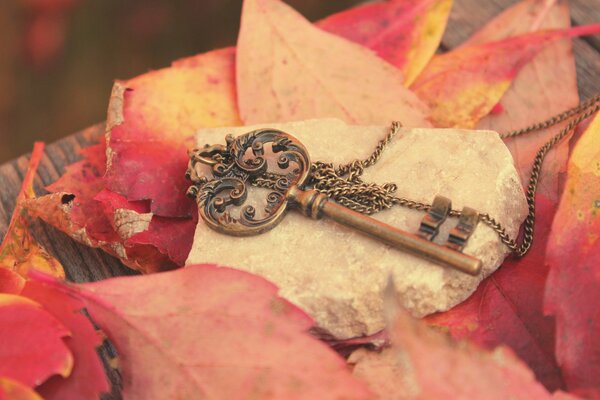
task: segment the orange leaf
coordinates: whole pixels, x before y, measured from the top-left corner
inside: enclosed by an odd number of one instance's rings
[[[4,377],[0,377],[0,399],[5,400],[43,400],[36,392],[27,386],[22,384],[18,381],[8,378]]]
[[[546,288],[545,310],[556,317],[557,331],[556,352],[568,389],[585,396],[600,396],[600,335],[600,247],[600,116],[598,113],[577,143],[570,157],[566,184],[552,227],[547,249],[547,262],[551,266]]]
[[[400,120],[407,126],[429,126],[427,109],[414,94],[403,86],[403,78],[401,73],[363,47],[322,31],[311,24],[291,8],[277,0],[245,0],[238,43],[236,66],[238,99],[242,120],[247,124],[271,122],[282,122],[312,118],[335,117],[351,123],[363,124],[388,123],[393,120]]]
[[[261,278],[228,268],[206,265],[199,265],[157,274],[110,279],[95,283],[65,287],[83,298],[91,316],[116,345],[124,381],[123,396],[129,399],[163,399],[186,398],[227,399],[243,398],[328,399],[365,399],[369,395],[364,386],[352,378],[343,359],[325,345],[306,334],[313,322],[304,312],[276,295],[276,287]]]
[[[444,335],[431,329],[421,322],[411,317],[404,309],[397,311],[389,332],[393,346],[380,353],[371,353],[361,349],[351,355],[349,361],[355,364],[354,375],[366,381],[380,399],[550,399],[551,396],[535,378],[533,373],[508,348],[499,347],[490,352],[485,351],[467,343],[455,343]]]
[[[528,63],[523,67],[497,105],[501,111],[487,115],[477,125],[477,129],[490,129],[499,132],[506,132],[522,128],[547,119],[577,105],[579,101],[576,73],[571,41],[567,39],[561,39],[548,44]],[[527,0],[516,4],[491,21],[480,31],[473,36],[465,45],[473,45],[516,35],[540,28],[545,29],[567,28],[571,25],[568,2],[550,2],[542,0]],[[538,149],[566,124],[563,123],[536,133],[506,140],[506,144],[512,153],[525,187],[531,173],[532,162]],[[559,173],[565,171],[568,156],[569,140],[564,140],[547,155],[541,174],[538,192],[552,201],[557,201],[560,194],[559,185]]]
[[[404,76],[404,85],[409,86],[424,68],[437,49],[445,28],[450,10],[452,6],[452,0],[392,0],[384,2],[369,3],[335,14],[315,24],[320,28],[345,38],[369,48],[376,52],[379,56],[400,69]]]
[[[17,201],[8,229],[0,246],[0,266],[12,270],[25,277],[30,269],[36,269],[58,277],[64,277],[64,271],[62,265],[43,248],[33,237],[30,231],[24,202],[35,197],[33,182],[41,159],[43,155],[44,143],[37,142],[34,147]]]
[[[73,356],[63,340],[70,332],[56,319],[42,308],[38,303],[20,296],[0,293],[0,357],[0,376],[14,379],[30,387],[37,386],[56,373],[64,377],[69,375],[73,367]]]
[[[567,29],[532,32],[492,42],[461,47],[442,55],[435,56],[411,87],[432,108],[432,119],[435,125],[441,127],[454,127],[473,128],[481,118],[487,115],[500,100],[520,70],[545,46],[561,38],[600,33],[600,24]]]

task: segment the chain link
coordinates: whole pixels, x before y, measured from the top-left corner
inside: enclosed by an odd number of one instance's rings
[[[364,182],[361,177],[365,169],[377,163],[386,148],[402,127],[401,122],[392,122],[390,130],[378,144],[370,156],[363,160],[356,160],[336,167],[331,163],[317,161],[311,165],[311,178],[309,184],[316,190],[325,194],[339,204],[358,212],[369,215],[396,206],[427,212],[432,208],[430,204],[396,196],[397,185],[393,183],[378,184]],[[539,123],[500,135],[502,139],[517,137],[531,132],[546,129],[571,118],[568,124],[538,150],[534,159],[526,193],[528,213],[523,226],[523,236],[520,244],[516,238],[511,238],[502,224],[486,213],[479,213],[479,219],[497,233],[503,243],[516,255],[520,257],[525,255],[533,244],[535,225],[535,198],[544,159],[548,152],[559,142],[574,131],[577,124],[600,110],[600,93],[573,108]],[[255,186],[274,189],[278,175],[267,173],[254,181]],[[450,217],[459,217],[462,213],[457,210],[450,210]]]

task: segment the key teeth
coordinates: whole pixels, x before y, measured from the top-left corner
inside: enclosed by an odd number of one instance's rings
[[[477,211],[469,207],[464,207],[461,213],[458,223],[450,232],[446,246],[453,250],[461,252],[463,250],[474,231],[479,221],[479,215]]]
[[[437,195],[434,199],[430,209],[421,222],[419,229],[418,235],[423,238],[429,241],[433,241],[438,234],[441,226],[447,218],[451,210],[451,200],[445,197]]]

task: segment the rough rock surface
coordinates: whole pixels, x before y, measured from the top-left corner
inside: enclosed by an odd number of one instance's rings
[[[398,293],[407,308],[417,317],[447,309],[464,300],[474,291],[480,281],[496,269],[508,252],[494,231],[480,222],[464,251],[481,259],[485,268],[481,276],[473,277],[436,265],[394,249],[328,220],[314,221],[292,210],[274,230],[257,236],[239,238],[214,232],[200,221],[187,263],[214,263],[233,267],[264,276],[279,286],[281,294],[313,316],[320,327],[340,339],[375,333],[384,327],[382,292],[391,273]],[[378,163],[364,171],[364,181],[377,183],[394,182],[398,184],[398,195],[429,203],[437,193],[451,198],[456,210],[466,205],[489,213],[503,223],[512,237],[516,234],[527,212],[526,200],[510,153],[495,132],[446,129],[402,129],[386,150]],[[351,126],[337,120],[329,119],[245,127],[200,130],[197,136],[198,145],[222,143],[227,132],[238,135],[260,127],[277,128],[294,135],[305,144],[313,160],[343,163],[367,156],[390,128],[381,126]],[[376,218],[410,232],[416,232],[424,213],[399,207],[376,214]],[[443,243],[457,219],[448,219],[436,242]]]

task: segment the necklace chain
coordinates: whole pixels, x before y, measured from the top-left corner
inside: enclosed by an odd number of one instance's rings
[[[393,122],[388,133],[378,144],[370,156],[362,160],[356,160],[336,167],[331,163],[317,161],[311,165],[311,179],[309,183],[317,191],[323,193],[338,203],[357,212],[369,215],[396,206],[428,212],[432,205],[394,195],[398,186],[393,183],[378,184],[365,182],[361,179],[364,169],[377,163],[385,149],[402,127],[401,122]],[[487,213],[479,213],[479,219],[495,231],[506,246],[516,255],[520,257],[525,255],[533,245],[535,225],[535,198],[544,159],[548,152],[558,143],[573,132],[577,125],[600,109],[600,93],[575,107],[541,122],[500,135],[502,139],[512,138],[536,131],[546,129],[571,118],[568,124],[537,151],[532,166],[532,170],[526,193],[528,208],[528,214],[524,222],[523,236],[520,242],[515,238],[511,238],[503,225]],[[268,173],[254,181],[255,186],[273,189],[278,176]],[[460,217],[461,211],[452,209],[448,215],[452,217]]]

